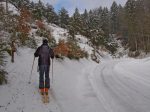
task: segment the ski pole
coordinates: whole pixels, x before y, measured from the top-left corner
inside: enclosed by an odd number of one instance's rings
[[[29,79],[29,83],[28,81],[29,85],[31,82],[31,77],[33,69],[35,58],[35,56],[33,62],[31,72]]]
[[[52,60],[52,84],[53,82],[53,58]]]

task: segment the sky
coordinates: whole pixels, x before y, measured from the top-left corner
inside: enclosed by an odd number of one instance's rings
[[[99,6],[106,7],[110,8],[114,0],[42,0],[40,0],[46,4],[47,3],[49,3],[54,6],[56,12],[57,10],[57,12],[63,7],[70,13],[68,14],[73,14],[76,7],[79,9],[80,13],[83,13],[86,8],[88,10],[93,9],[99,7]],[[118,4],[125,5],[125,4],[127,0],[115,0],[117,3]],[[38,0],[31,0],[34,1],[40,1]]]

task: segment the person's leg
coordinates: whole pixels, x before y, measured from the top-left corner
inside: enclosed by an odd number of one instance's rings
[[[44,67],[45,66],[41,65],[39,67],[39,89],[44,89]]]
[[[46,65],[45,68],[45,88],[49,89],[50,88],[50,84],[49,71],[50,66],[48,65]]]

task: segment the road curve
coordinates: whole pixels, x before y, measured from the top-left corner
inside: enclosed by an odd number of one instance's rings
[[[89,79],[99,101],[103,106],[104,107],[106,112],[149,112],[150,108],[150,71],[148,68],[150,64],[147,61],[143,60],[138,61],[140,60],[126,59],[128,60],[120,60],[105,62],[97,66],[93,72],[89,77]]]

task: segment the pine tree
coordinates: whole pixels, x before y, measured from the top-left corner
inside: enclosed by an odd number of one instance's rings
[[[118,31],[117,31],[120,36],[126,37],[128,35],[126,33],[127,29],[127,25],[125,21],[126,21],[125,17],[125,13],[124,9],[120,4],[118,7]]]
[[[107,8],[106,7],[102,10],[101,19],[101,28],[104,32],[105,33],[105,37],[107,37],[108,39],[109,35],[109,25],[110,27],[109,22],[109,13]]]
[[[0,39],[1,43],[0,44],[0,85],[4,83],[4,82],[7,83],[6,74],[8,73],[4,70],[5,64],[6,63],[4,59],[7,57],[5,57],[5,53],[4,50],[5,52],[4,46],[5,48],[5,45],[2,39]]]
[[[100,27],[100,22],[99,15],[97,15],[96,11],[94,11],[90,10],[89,13],[89,18],[88,22],[89,28],[95,30],[95,29],[99,29]]]
[[[29,0],[9,0],[7,1],[14,5],[17,9],[19,9],[24,6],[25,7],[29,7],[30,5],[29,6],[30,2]]]
[[[85,9],[83,14],[82,15],[83,20],[87,21],[88,19],[88,13],[86,9]]]
[[[137,24],[136,19],[137,21],[136,16],[136,5],[135,0],[128,0],[125,6],[125,9],[126,13],[125,11],[126,17],[128,28],[128,37],[129,47],[131,51],[133,51],[137,50],[136,39]]]
[[[41,19],[45,16],[43,15],[44,13],[44,6],[42,2],[40,0],[37,4],[36,2],[34,9],[32,10],[32,14],[34,18],[34,19],[41,20],[43,20]]]
[[[73,17],[72,17],[69,19],[68,32],[70,34],[69,38],[72,40],[75,40],[76,29],[75,28],[75,23]]]
[[[143,35],[147,33],[144,31],[146,31],[144,27],[144,23],[146,23],[144,21],[146,17],[145,18],[145,13],[144,4],[143,0],[138,0],[137,2],[136,0],[136,5],[135,9],[136,13],[136,22],[137,26],[136,33],[136,38],[135,36],[136,40],[136,50],[143,49],[144,49],[145,46],[146,49],[146,43],[143,41],[145,45],[143,47],[143,44],[141,47],[140,43],[141,45],[142,41],[140,41],[144,39],[141,39],[146,37]]]
[[[89,37],[90,32],[89,34],[88,20],[89,18],[87,10],[85,9],[84,13],[81,15],[82,20],[83,24],[83,28],[81,32],[81,34],[87,37]]]
[[[111,7],[110,16],[111,29],[111,33],[114,34],[116,34],[118,29],[118,6],[116,2],[114,1]]]
[[[75,9],[75,14],[74,12],[73,17],[74,25],[76,32],[80,32],[83,28],[83,24],[80,13],[79,12],[78,8]]]
[[[59,25],[64,28],[67,28],[69,21],[69,16],[68,12],[65,8],[61,8],[61,10],[59,12]]]
[[[59,18],[55,11],[54,10],[53,6],[49,4],[46,4],[46,9],[44,13],[45,13],[45,16],[48,22],[51,23],[58,24],[58,20]]]
[[[81,33],[81,32],[83,28],[83,22],[80,14],[78,8],[76,8],[74,13],[72,17],[70,18],[69,25],[69,35],[70,33],[74,41],[76,39],[74,38],[76,33],[77,34]]]
[[[6,77],[7,72],[4,70],[5,66],[5,60],[6,62],[5,55],[5,51],[4,53],[6,44],[4,43],[4,39],[2,38],[0,38],[0,85],[4,83],[5,82],[7,82]],[[3,6],[1,4],[0,7],[0,31],[1,35],[0,33],[1,37],[3,37],[3,33],[2,35],[1,31],[6,31],[5,28],[6,30],[5,26],[6,28],[5,23],[5,16],[4,16],[6,11],[5,10]]]
[[[136,11],[137,25],[138,29],[137,27],[137,34],[136,38],[138,39],[136,39],[137,43],[136,41],[137,45],[137,50],[144,50],[146,53],[150,51],[150,43],[149,45],[150,41],[150,33],[149,31],[150,27],[150,23],[149,19],[150,21],[149,7],[146,3],[145,5],[145,2],[149,4],[150,6],[150,2],[148,2],[143,0],[139,0],[137,1],[136,2]]]

